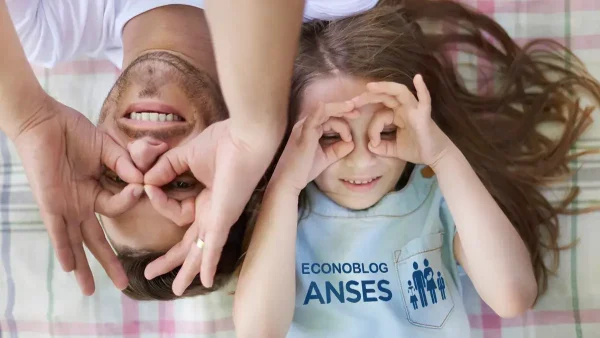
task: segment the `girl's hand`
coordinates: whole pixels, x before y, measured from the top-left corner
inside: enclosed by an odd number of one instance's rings
[[[353,102],[348,102],[320,104],[317,110],[295,124],[287,144],[274,172],[270,185],[282,186],[286,189],[291,188],[292,192],[298,194],[312,181],[328,167],[350,153],[354,149],[350,128],[344,118],[356,118],[359,114]],[[333,132],[339,134],[342,141],[328,146],[322,146],[319,141],[324,132]]]
[[[450,140],[442,131],[431,118],[431,100],[430,95],[421,75],[416,75],[413,81],[417,91],[418,101],[405,85],[392,82],[376,82],[367,84],[367,92],[353,100],[357,108],[374,103],[381,103],[391,110],[378,111],[371,122],[368,132],[370,140],[369,145],[370,151],[381,156],[396,157],[412,163],[431,165],[435,164],[452,144]],[[386,125],[397,125],[396,141],[381,140],[381,133]]]

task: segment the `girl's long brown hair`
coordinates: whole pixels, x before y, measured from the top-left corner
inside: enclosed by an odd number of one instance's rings
[[[528,248],[541,293],[546,290],[548,274],[557,268],[559,227],[557,215],[570,212],[567,208],[579,191],[575,188],[558,204],[552,204],[540,193],[540,188],[570,177],[569,161],[582,154],[570,154],[572,147],[591,121],[592,107],[581,107],[580,99],[585,92],[595,103],[600,102],[600,85],[588,72],[579,59],[564,46],[550,40],[537,40],[521,47],[492,19],[461,4],[446,0],[392,0],[382,2],[374,9],[358,16],[331,22],[318,21],[306,24],[302,31],[299,54],[296,61],[290,105],[290,126],[294,124],[305,88],[316,80],[339,73],[379,81],[391,81],[405,84],[414,91],[412,80],[416,74],[422,74],[432,96],[433,119],[461,150],[517,230]],[[468,80],[461,72],[451,56],[456,50],[478,57],[478,89],[475,93],[467,87]],[[539,130],[545,122],[561,125],[562,131],[558,137],[550,137]],[[547,251],[553,258],[549,264],[543,260]]]

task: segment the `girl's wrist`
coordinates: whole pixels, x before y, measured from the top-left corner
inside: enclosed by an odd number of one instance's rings
[[[457,146],[451,141],[448,145],[442,152],[438,159],[429,165],[429,166],[436,174],[448,167],[446,164],[450,162],[454,162],[461,159],[466,159],[463,154]]]

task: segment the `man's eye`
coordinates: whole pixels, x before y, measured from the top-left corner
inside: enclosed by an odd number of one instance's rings
[[[169,190],[186,190],[191,189],[195,187],[195,184],[179,180],[178,181],[174,181],[169,184],[168,184],[166,188]]]
[[[121,185],[127,184],[127,182],[123,181],[117,174],[111,171],[106,171],[105,173],[105,177],[111,181],[116,184]]]

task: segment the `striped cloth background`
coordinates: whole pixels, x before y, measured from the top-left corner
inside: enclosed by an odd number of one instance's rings
[[[19,337],[234,337],[231,315],[233,297],[225,292],[174,302],[135,302],[116,292],[97,261],[90,261],[96,280],[96,294],[90,298],[82,296],[72,275],[63,273],[54,257],[48,236],[41,222],[22,167],[12,144],[0,132],[0,338]],[[465,297],[474,338],[515,338],[536,337],[585,338],[600,337],[600,213],[561,218],[562,240],[565,244],[577,238],[581,241],[575,248],[562,254],[559,273],[551,279],[549,292],[541,299],[535,309],[516,319],[500,319],[479,299],[468,279],[464,279]],[[596,77],[600,77],[600,0],[464,0],[469,4],[493,16],[521,43],[536,37],[549,37],[557,39],[573,49],[586,63]],[[82,112],[95,122],[103,100],[117,75],[117,70],[107,61],[79,61],[61,65],[51,70],[35,69],[40,81],[51,95]],[[577,204],[583,206],[600,201],[600,156],[590,156],[572,165],[582,168],[572,180],[584,188]],[[600,147],[600,115],[595,111],[596,121],[577,148]],[[559,189],[549,194],[561,194]]]

